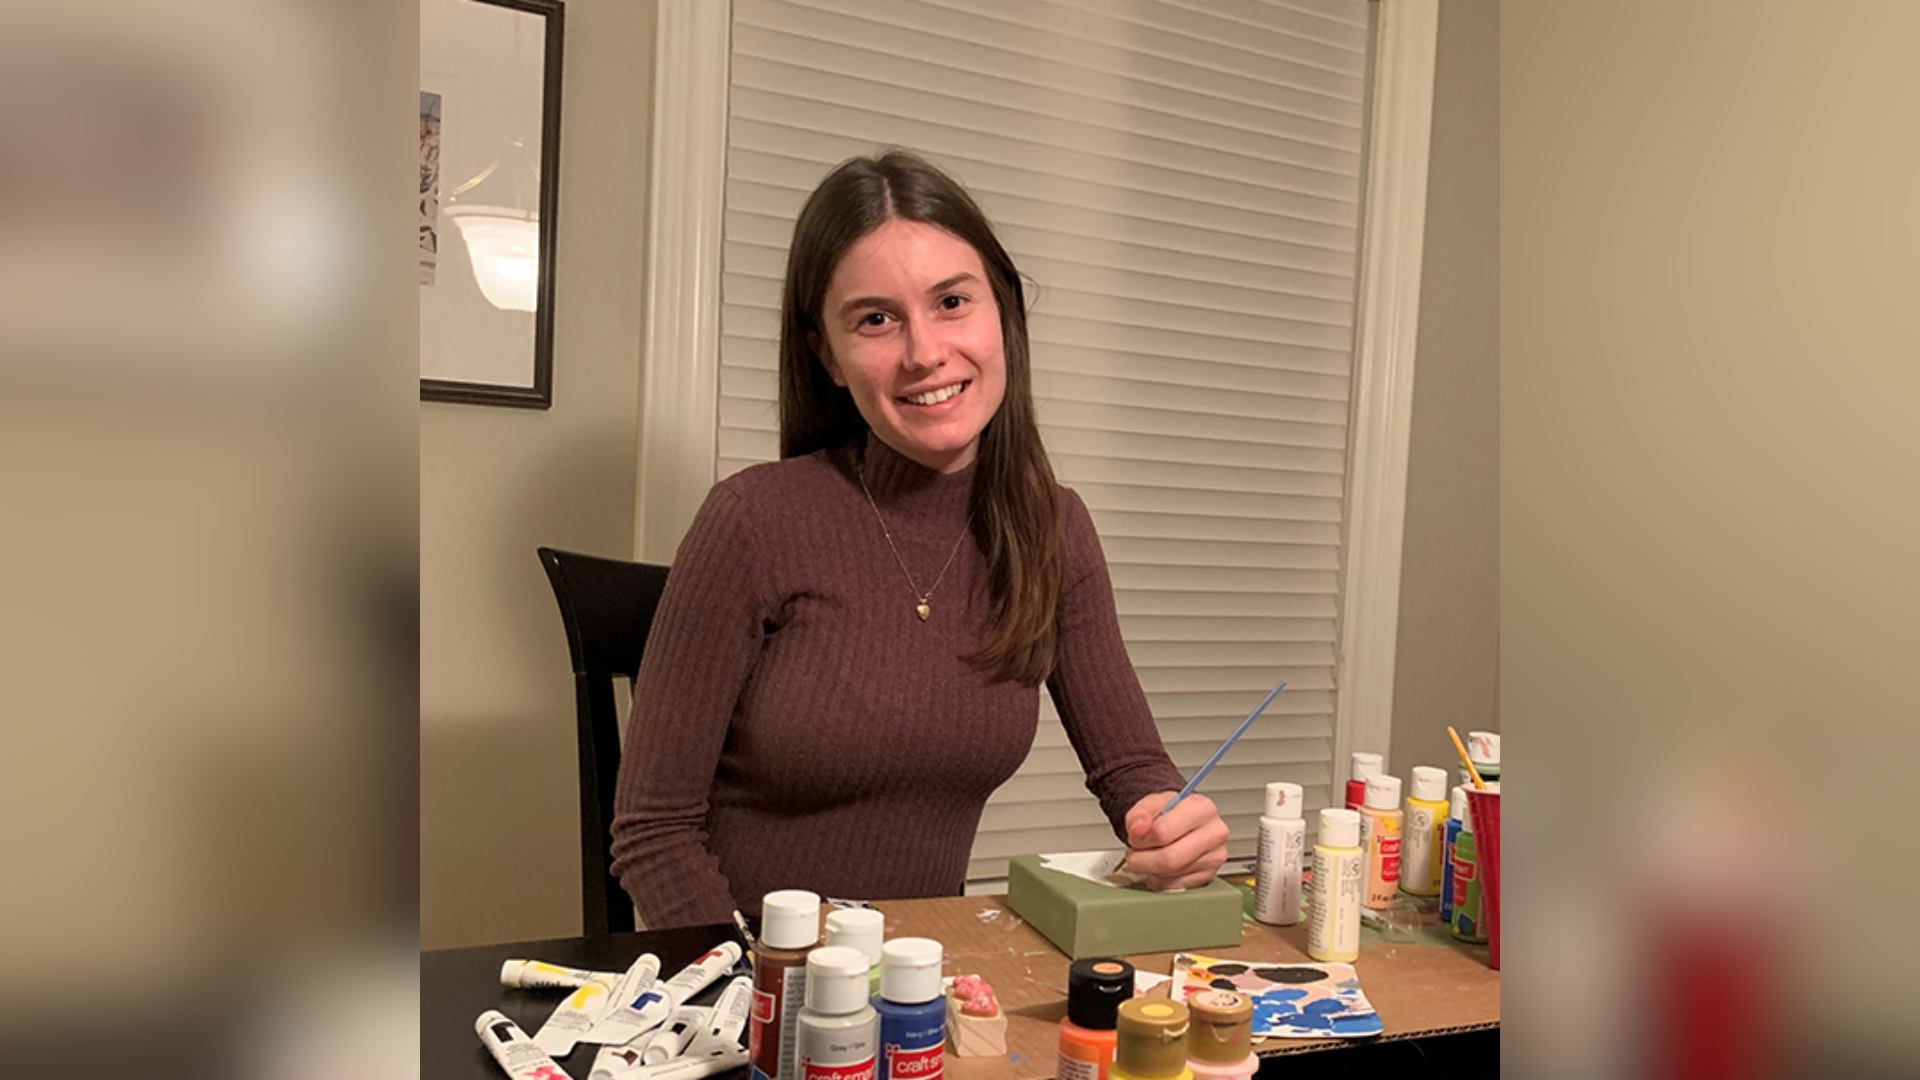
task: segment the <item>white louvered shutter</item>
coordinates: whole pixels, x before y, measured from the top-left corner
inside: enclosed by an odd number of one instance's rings
[[[718,453],[720,477],[777,456],[776,361],[780,280],[793,221],[808,191],[839,160],[896,145],[920,152],[963,181],[983,205],[1020,269],[1031,277],[1033,386],[1055,472],[1089,504],[1108,557],[1128,648],[1174,762],[1189,775],[1282,676],[1290,687],[1204,785],[1233,829],[1232,855],[1251,855],[1264,783],[1288,779],[1306,786],[1308,811],[1331,802],[1343,520],[1370,17],[1365,0],[1058,0],[973,0],[965,5],[884,0],[734,0],[728,132]],[[1011,854],[1113,846],[1114,842],[1049,702],[1029,762],[987,805],[969,877],[1000,878]]]

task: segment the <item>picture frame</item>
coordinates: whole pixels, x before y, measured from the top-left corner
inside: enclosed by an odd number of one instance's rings
[[[431,402],[546,409],[552,405],[555,262],[564,24],[564,0],[421,0],[420,399]]]

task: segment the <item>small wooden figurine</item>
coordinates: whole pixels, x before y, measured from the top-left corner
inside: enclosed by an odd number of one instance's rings
[[[977,1057],[998,1056],[1007,1054],[1006,1043],[1007,1017],[998,1005],[992,987],[979,977],[969,975],[956,978],[947,996],[947,1028],[953,1052],[958,1057]]]

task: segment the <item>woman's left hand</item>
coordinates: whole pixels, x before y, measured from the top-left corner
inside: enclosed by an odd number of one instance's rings
[[[1128,811],[1125,821],[1129,848],[1125,869],[1146,878],[1153,889],[1166,890],[1202,886],[1213,878],[1225,861],[1229,830],[1211,800],[1198,793],[1188,796],[1163,817],[1154,817],[1176,793],[1169,790],[1144,797]]]

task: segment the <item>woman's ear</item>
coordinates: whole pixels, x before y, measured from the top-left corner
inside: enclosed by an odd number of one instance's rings
[[[834,359],[830,349],[818,333],[808,333],[808,344],[835,385],[844,388],[848,385],[837,363]]]

